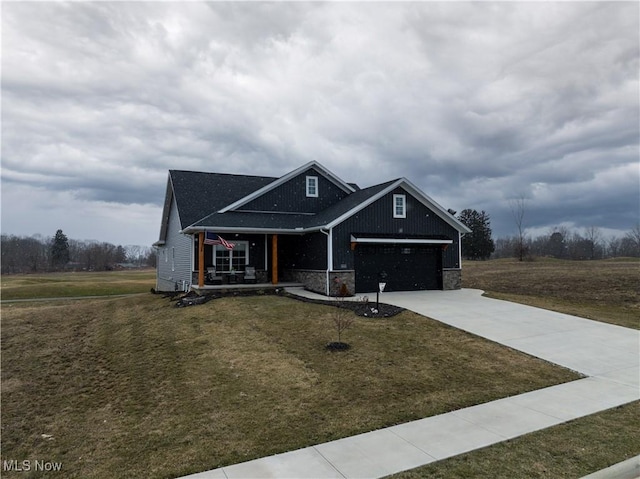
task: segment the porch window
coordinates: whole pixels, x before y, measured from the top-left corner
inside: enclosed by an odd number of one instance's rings
[[[306,196],[309,197],[318,197],[318,177],[316,176],[307,176],[306,179]]]
[[[393,218],[406,218],[406,195],[393,195]]]
[[[249,259],[248,256],[248,242],[235,242],[235,247],[231,250],[226,249],[223,245],[214,245],[214,262],[216,270],[220,272],[240,271],[244,271]]]

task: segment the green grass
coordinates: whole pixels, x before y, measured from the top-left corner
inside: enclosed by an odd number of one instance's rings
[[[133,271],[87,272],[51,273],[21,275],[2,275],[0,279],[0,295],[2,300],[41,298],[96,296],[148,292],[155,284],[155,270],[134,270]]]
[[[409,312],[384,320],[356,318],[354,326],[343,335],[353,348],[346,352],[330,353],[323,346],[336,338],[331,319],[333,308],[275,296],[218,299],[201,306],[177,309],[167,300],[152,294],[128,298],[12,304],[2,306],[2,459],[44,459],[63,463],[62,477],[175,477],[356,434],[575,379],[577,374]],[[5,473],[2,477],[27,477]]]
[[[520,478],[534,479],[579,478],[640,454],[640,423],[638,415],[640,403],[636,402],[556,426],[482,449],[391,476],[395,479],[442,479],[475,478],[515,479]]]

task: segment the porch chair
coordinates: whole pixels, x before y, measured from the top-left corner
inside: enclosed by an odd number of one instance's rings
[[[255,267],[251,266],[247,266],[245,269],[244,276],[244,283],[256,283],[256,271]]]
[[[222,284],[222,276],[216,275],[216,272],[215,267],[207,267],[206,282],[210,284]]]

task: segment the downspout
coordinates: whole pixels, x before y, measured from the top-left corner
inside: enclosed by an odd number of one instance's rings
[[[325,288],[327,296],[330,296],[330,280],[329,278],[332,265],[332,229],[327,230],[321,229],[319,231],[327,236],[327,260],[326,279],[326,283]]]

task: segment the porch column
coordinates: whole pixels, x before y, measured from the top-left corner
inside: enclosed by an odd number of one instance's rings
[[[204,239],[205,232],[200,232],[198,238],[199,236],[199,250],[198,273],[198,285],[200,288],[204,287],[205,271],[204,272],[205,266]]]
[[[272,284],[278,284],[278,247],[277,249],[278,243],[278,238],[277,234],[273,234],[272,237]]]

